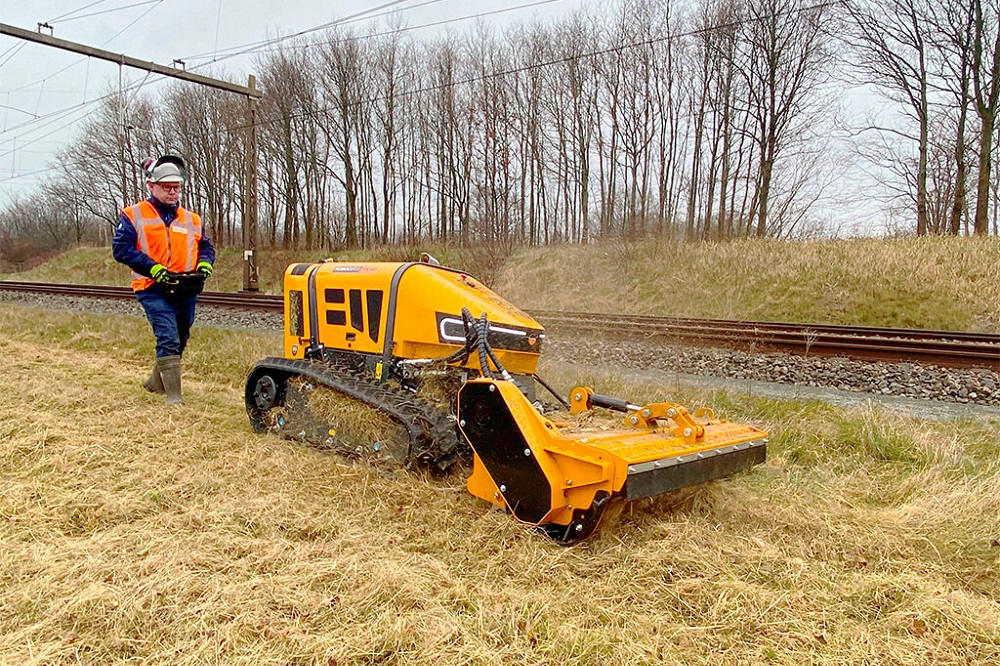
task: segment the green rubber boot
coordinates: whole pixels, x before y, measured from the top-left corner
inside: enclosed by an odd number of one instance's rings
[[[156,394],[164,394],[165,390],[160,373],[159,360],[155,359],[149,376],[145,381],[143,385],[146,390]]]
[[[160,371],[160,375],[165,392],[167,405],[183,404],[181,392],[181,373],[180,356],[167,356],[158,358],[158,364]]]

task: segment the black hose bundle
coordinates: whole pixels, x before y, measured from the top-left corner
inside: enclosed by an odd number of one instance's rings
[[[488,341],[489,322],[484,311],[477,321],[467,307],[462,307],[462,316],[465,338],[462,348],[445,357],[433,359],[413,359],[401,361],[402,365],[426,367],[432,365],[457,363],[464,366],[474,349],[478,353],[482,376],[494,380],[500,379],[512,382],[523,394],[528,395],[526,388],[510,374],[499,360]],[[531,375],[565,407],[569,409],[569,403],[536,375]],[[541,404],[536,402],[536,408],[542,409]]]
[[[482,312],[476,330],[478,339],[476,343],[479,351],[480,363],[483,375],[491,379],[498,379],[498,373],[500,379],[508,381],[513,381],[512,377],[499,361],[488,342],[488,336],[489,324],[486,313]],[[489,360],[497,368],[495,373],[490,367]],[[465,319],[467,308],[463,308],[463,321]]]
[[[465,336],[465,342],[462,348],[445,357],[426,359],[410,359],[399,361],[400,365],[416,366],[445,365],[453,363],[464,364],[476,346],[478,337],[475,321],[468,309],[463,307],[462,313]]]
[[[489,324],[486,312],[482,313],[479,320],[475,319],[467,307],[462,307],[462,316],[465,338],[462,348],[445,357],[433,359],[413,359],[401,361],[401,365],[424,367],[432,365],[443,365],[455,363],[464,364],[474,350],[478,353],[482,375],[491,379],[500,379],[513,382],[524,390],[502,364],[488,342]]]

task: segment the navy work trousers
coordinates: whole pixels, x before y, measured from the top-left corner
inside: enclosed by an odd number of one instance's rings
[[[178,299],[168,297],[155,287],[150,288],[136,293],[137,299],[144,309],[156,339],[156,357],[177,356],[182,354],[189,338],[195,315],[196,296]]]

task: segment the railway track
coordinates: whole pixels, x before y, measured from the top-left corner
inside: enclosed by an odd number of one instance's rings
[[[72,285],[57,283],[44,283],[5,281],[0,281],[0,290],[44,294],[65,297],[86,297],[117,300],[132,300],[136,297],[130,287],[124,287],[89,285]],[[259,311],[281,312],[283,308],[283,298],[279,296],[263,294],[223,292],[215,292],[205,291],[199,297],[199,304]]]
[[[531,315],[548,327],[566,330],[596,330],[633,339],[640,338],[666,343],[675,342],[742,349],[751,349],[830,357],[844,357],[858,360],[896,362],[909,362],[966,368],[983,367],[1000,372],[1000,335],[915,329],[903,329],[679,318],[534,311]]]
[[[547,328],[601,334],[609,337],[646,340],[667,344],[683,343],[695,345],[832,357],[837,356],[860,360],[892,362],[910,362],[960,368],[983,367],[1000,373],[1000,335],[915,329],[900,329],[739,321],[574,312],[528,311]],[[0,281],[0,290],[15,291],[66,297],[83,297],[125,300],[134,298],[131,289],[124,287]],[[222,292],[205,292],[198,298],[202,305],[257,311],[280,312],[283,308],[283,297],[274,295]]]

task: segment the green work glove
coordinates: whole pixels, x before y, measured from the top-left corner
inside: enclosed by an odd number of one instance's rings
[[[161,283],[166,282],[169,278],[169,272],[164,265],[157,263],[152,268],[150,271],[150,275],[156,282]]]
[[[206,261],[199,261],[196,267],[198,272],[202,273],[207,279],[212,276],[214,270],[212,264]]]

